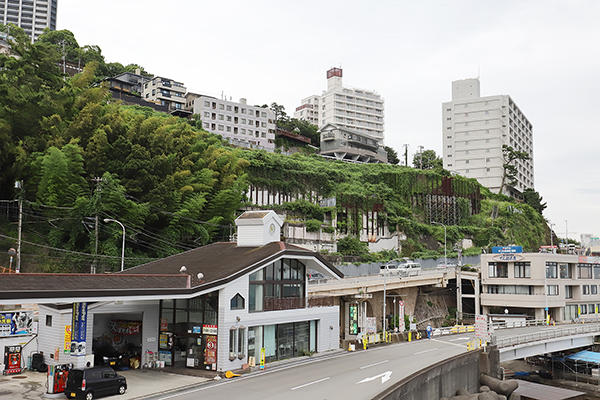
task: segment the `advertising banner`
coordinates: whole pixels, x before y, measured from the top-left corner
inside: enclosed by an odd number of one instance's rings
[[[205,351],[204,364],[209,365],[216,364],[217,346],[217,336],[208,335],[210,336],[206,336],[206,341],[205,339],[206,344]]]
[[[358,334],[358,304],[350,304],[349,307],[349,334],[354,335]]]
[[[404,332],[406,330],[404,314],[405,312],[405,306],[404,301],[399,301],[399,317],[398,324],[399,324],[398,328],[400,332]]]
[[[110,332],[114,334],[125,335],[136,335],[141,333],[142,322],[140,321],[110,320]]]
[[[71,340],[72,334],[71,329],[72,329],[71,325],[67,325],[66,327],[65,325],[64,345],[64,354],[70,354],[71,348]]]
[[[87,320],[87,302],[80,303],[73,303],[72,323],[71,334],[71,347],[70,352],[72,356],[84,356],[86,353],[86,342]]]
[[[492,249],[492,253],[512,254],[513,253],[522,253],[523,251],[523,247],[521,246],[493,246]]]
[[[29,334],[33,332],[33,311],[17,311],[19,312],[0,313],[0,336],[5,336]]]

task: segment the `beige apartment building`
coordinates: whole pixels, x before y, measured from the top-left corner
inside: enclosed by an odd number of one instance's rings
[[[518,195],[528,188],[534,188],[533,148],[533,126],[511,97],[506,95],[481,96],[479,78],[452,81],[452,100],[442,104],[443,168],[469,178],[476,178],[478,182],[498,194],[502,185],[503,161],[502,145],[507,145],[516,150],[525,152],[530,155],[530,160],[517,160],[513,162],[517,170],[515,186],[511,190],[504,186],[503,193],[509,195]]]
[[[596,318],[600,313],[600,257],[590,257],[566,254],[536,253],[513,253],[509,254],[481,254],[481,273],[482,283],[481,302],[483,314],[494,314],[506,312],[513,314],[524,314],[541,320],[546,318],[546,307],[551,318],[556,322]]]

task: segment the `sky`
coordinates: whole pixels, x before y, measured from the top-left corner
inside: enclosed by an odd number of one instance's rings
[[[419,145],[442,154],[442,102],[451,101],[451,81],[479,77],[482,96],[509,94],[533,125],[535,188],[548,204],[543,216],[552,223],[557,236],[579,240],[581,233],[600,235],[600,169],[593,166],[600,149],[600,23],[600,0],[446,0],[414,1],[394,0],[346,1],[314,0],[293,1],[285,0],[181,0],[172,2],[153,0],[58,0],[57,29],[67,29],[73,32],[80,46],[99,45],[107,62],[137,63],[150,73],[183,82],[188,91],[233,99],[247,98],[249,104],[281,104],[290,116],[303,98],[326,90],[326,71],[333,67],[343,67],[343,85],[376,91],[385,99],[385,144],[403,154],[403,144],[409,144],[409,162]]]

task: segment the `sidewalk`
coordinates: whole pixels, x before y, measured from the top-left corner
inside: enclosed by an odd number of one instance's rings
[[[119,400],[129,400],[142,398],[147,396],[182,388],[198,384],[207,381],[207,378],[177,374],[157,370],[147,369],[133,370],[118,371],[118,373],[127,378],[128,390],[124,396],[117,396]],[[47,374],[33,371],[25,371],[24,373],[17,375],[0,376],[0,400],[7,400],[21,399],[28,400],[37,400],[47,398],[64,399],[68,398],[63,393],[55,394],[47,394],[46,384],[47,380]]]

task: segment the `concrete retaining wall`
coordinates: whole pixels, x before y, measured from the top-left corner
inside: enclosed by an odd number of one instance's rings
[[[415,373],[400,381],[374,398],[380,400],[436,400],[444,397],[448,398],[454,396],[459,388],[465,389],[471,393],[477,393],[479,389],[479,378],[480,372],[480,358],[488,358],[486,354],[480,349],[456,356],[447,360],[440,364],[431,366]],[[487,366],[487,361],[481,364]]]

